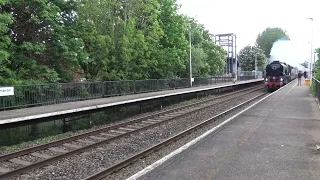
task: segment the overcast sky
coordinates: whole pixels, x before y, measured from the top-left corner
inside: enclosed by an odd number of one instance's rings
[[[213,34],[226,33],[235,33],[237,36],[237,43],[238,49],[240,49],[248,44],[253,45],[258,34],[268,27],[280,27],[287,31],[291,39],[290,47],[285,50],[297,54],[298,59],[303,59],[300,61],[308,60],[310,56],[310,44],[307,43],[311,41],[311,21],[306,19],[313,16],[314,35],[313,40],[314,47],[320,47],[320,0],[238,0],[177,0],[177,3],[182,5],[180,13],[186,14],[197,19],[202,24]]]

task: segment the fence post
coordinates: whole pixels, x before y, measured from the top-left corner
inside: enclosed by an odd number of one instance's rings
[[[177,78],[175,76],[174,83],[174,89],[177,89]]]
[[[54,98],[53,96],[54,100],[54,104],[57,104],[57,93],[59,93],[61,92],[58,92],[58,88],[60,90],[58,86],[60,85],[56,83],[55,82],[54,91]]]
[[[316,96],[318,100],[319,105],[320,103],[320,85],[319,81],[315,80],[316,90]]]
[[[92,115],[91,112],[88,116],[89,126],[91,128],[93,123],[92,122]]]
[[[157,79],[156,82],[156,89],[158,92],[159,88],[159,79]]]
[[[106,86],[104,81],[100,82],[102,83],[102,98],[106,97],[105,96],[106,90]]]
[[[133,80],[133,86],[134,94],[136,94],[136,82],[137,81]]]

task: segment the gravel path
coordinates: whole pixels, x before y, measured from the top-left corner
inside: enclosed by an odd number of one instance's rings
[[[256,92],[234,99],[222,104],[221,103],[212,107],[203,110],[175,120],[145,131],[129,136],[129,137],[114,141],[112,143],[103,145],[99,147],[78,155],[70,157],[61,161],[56,162],[48,167],[35,170],[24,175],[19,179],[81,179],[97,172],[122,160],[164,140],[200,122],[224,111],[261,93],[262,92]],[[116,179],[121,179],[138,170],[128,168],[128,171],[124,170],[109,178]],[[183,144],[179,144],[180,140],[169,147],[163,149],[168,149],[168,152],[172,151],[171,146],[175,149]],[[158,156],[154,155],[155,159],[150,158],[150,162],[157,158],[164,156],[160,153]],[[208,127],[202,129],[200,134],[211,127]],[[147,162],[142,161],[142,165],[147,165]],[[137,165],[137,169],[144,167],[140,165]],[[181,142],[187,142],[182,140],[184,139],[189,139],[187,137],[182,139]],[[191,139],[197,136],[192,134]]]

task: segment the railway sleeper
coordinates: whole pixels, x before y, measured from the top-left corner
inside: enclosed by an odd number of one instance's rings
[[[159,118],[149,119],[145,121],[148,122],[151,120],[155,120],[162,121],[168,119],[170,117],[162,117],[164,118]]]
[[[121,127],[117,129],[127,131],[131,132],[129,131],[134,131],[136,129],[126,128]]]
[[[79,149],[83,147],[81,146],[80,146],[68,143],[64,143],[66,144],[63,144],[63,146],[74,149]]]
[[[32,163],[28,161],[22,160],[17,158],[13,158],[13,159],[8,160],[13,163],[25,166],[31,165]]]
[[[178,115],[176,114],[169,114],[160,119],[167,119],[168,117],[171,118],[169,117],[174,117]],[[158,119],[159,119],[159,118],[158,117]]]
[[[159,120],[152,119],[148,120],[148,121],[156,123],[162,122],[164,120]]]
[[[142,128],[140,126],[128,125],[125,127],[136,129],[134,130],[139,129]]]
[[[96,140],[106,140],[107,138],[95,136],[89,136],[89,138]]]
[[[43,154],[35,152],[30,154],[32,155],[32,156],[40,158],[47,159],[52,158],[52,156],[45,154]]]
[[[0,166],[0,174],[5,173],[11,171],[10,169]]]
[[[110,137],[114,137],[118,135],[113,134],[103,133],[99,133],[100,135]]]
[[[156,122],[145,121],[141,121],[141,123],[148,124],[148,125],[153,124]]]
[[[139,129],[144,127],[149,124],[137,123],[135,124],[140,127],[139,128]]]
[[[110,132],[118,134],[125,134],[127,132],[116,130],[112,130],[108,131]]]
[[[49,150],[54,152],[61,153],[65,153],[70,152],[64,149],[53,147],[50,148],[48,148]]]
[[[79,139],[77,140],[75,140],[81,143],[88,144],[94,144],[95,142],[87,140]]]

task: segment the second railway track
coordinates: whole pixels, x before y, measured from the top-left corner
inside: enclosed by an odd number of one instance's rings
[[[229,93],[213,98],[208,99],[192,104],[179,107],[164,111],[158,112],[142,117],[94,130],[66,138],[41,145],[0,156],[0,165],[7,162],[17,164],[17,168],[9,168],[3,169],[0,175],[0,179],[9,178],[15,176],[33,169],[36,169],[67,157],[86,151],[102,144],[107,143],[112,141],[146,129],[148,129],[169,121],[217,104],[230,100],[233,98],[242,96],[259,90],[263,88],[263,86],[259,86],[257,87],[249,88]],[[30,155],[41,160],[33,162],[25,161],[19,158],[25,155]],[[38,152],[42,150],[52,151],[58,154],[54,156],[41,153]],[[58,147],[62,146],[71,149],[69,151]],[[83,146],[78,145],[79,142],[87,145]],[[92,140],[83,140],[87,138]]]
[[[105,177],[135,163],[137,161],[146,157],[152,153],[171,144],[172,143],[179,140],[188,135],[193,133],[211,123],[215,123],[215,127],[224,122],[215,122],[220,118],[227,115],[232,113],[232,112],[245,107],[248,104],[255,101],[262,97],[267,93],[264,92],[244,102],[221,113],[203,121],[167,139],[146,149],[115,164],[101,171],[83,179],[83,180],[87,180],[110,179]],[[132,178],[128,178],[131,179],[135,179],[136,177]]]

